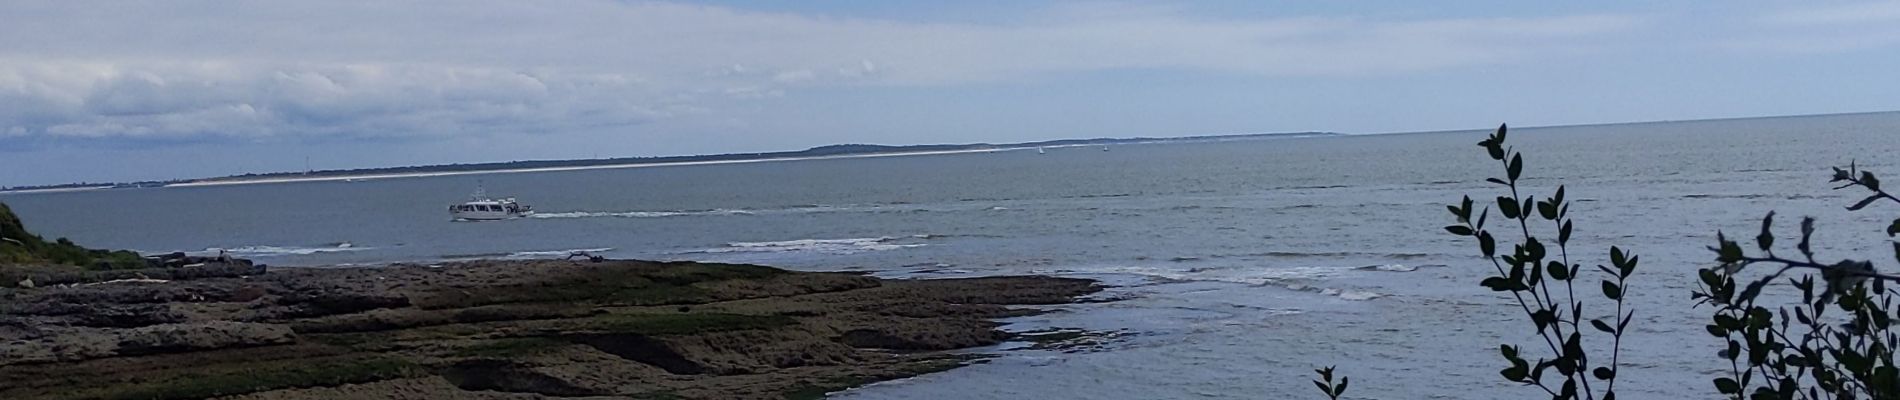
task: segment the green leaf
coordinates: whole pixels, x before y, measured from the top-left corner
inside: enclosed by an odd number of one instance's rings
[[[1496,245],[1493,236],[1488,232],[1480,232],[1478,236],[1480,243],[1481,250],[1486,257],[1490,257],[1494,255],[1496,250]]]
[[[1763,219],[1761,230],[1757,238],[1758,244],[1758,248],[1763,251],[1768,251],[1772,246],[1774,239],[1771,229],[1775,213],[1771,210]]]
[[[1740,385],[1734,380],[1730,378],[1714,378],[1714,383],[1718,390],[1723,394],[1739,394],[1742,390]]]
[[[1455,235],[1462,236],[1470,236],[1474,234],[1473,230],[1469,227],[1462,225],[1450,225],[1443,228],[1447,231]]]
[[[1517,181],[1521,175],[1523,167],[1521,153],[1512,155],[1512,157],[1507,167],[1507,176],[1510,181]]]
[[[1497,198],[1497,203],[1502,214],[1509,219],[1518,219],[1520,215],[1519,210],[1520,206],[1515,199],[1508,196],[1501,196]]]
[[[1604,281],[1602,281],[1602,290],[1605,297],[1612,300],[1619,300],[1622,296],[1622,289],[1616,284],[1607,280]]]
[[[1595,377],[1601,380],[1608,380],[1613,379],[1615,375],[1614,371],[1610,370],[1609,368],[1603,367],[1596,367],[1592,372]]]
[[[1349,377],[1342,376],[1340,379],[1340,384],[1334,388],[1333,395],[1342,395],[1346,390],[1349,384]]]
[[[1552,261],[1548,263],[1547,270],[1547,275],[1552,279],[1559,281],[1564,281],[1571,278],[1569,268],[1556,261]]]
[[[1560,245],[1567,245],[1572,233],[1572,226],[1571,221],[1565,220],[1562,225],[1559,232],[1559,241]]]
[[[1874,194],[1846,208],[1851,211],[1856,211],[1865,208],[1883,197],[1879,194]]]
[[[1511,382],[1520,382],[1524,381],[1528,374],[1528,368],[1520,365],[1500,370],[1501,375]]]
[[[1745,256],[1738,244],[1725,238],[1722,233],[1718,231],[1718,237],[1719,247],[1715,250],[1718,254],[1717,261],[1725,264],[1739,262],[1743,260]]]
[[[1322,382],[1318,381],[1312,381],[1322,392],[1330,397],[1334,395],[1333,391],[1329,386]]]
[[[1862,171],[1861,184],[1870,190],[1875,191],[1880,191],[1880,182],[1871,171]]]
[[[1504,277],[1491,277],[1481,280],[1481,286],[1489,288],[1495,291],[1515,291],[1522,290],[1523,286],[1522,283],[1508,279]]]
[[[1611,334],[1615,334],[1614,329],[1607,323],[1600,319],[1591,320],[1591,325],[1595,328],[1605,333]]]

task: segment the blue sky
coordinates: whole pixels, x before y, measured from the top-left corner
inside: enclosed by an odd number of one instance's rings
[[[838,143],[917,144],[1290,131],[1369,133],[1481,128],[1505,122],[1521,126],[1900,110],[1900,2],[1447,2],[1381,1],[1024,2],[764,1],[658,2],[589,0],[416,2],[359,0],[239,3],[183,0],[162,2],[0,2],[0,106],[0,186],[198,177],[320,168],[783,150]]]

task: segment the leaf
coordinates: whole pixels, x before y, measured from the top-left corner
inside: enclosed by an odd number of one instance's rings
[[[1331,387],[1322,382],[1316,380],[1312,382],[1324,393],[1328,395],[1329,397],[1335,395],[1332,391]]]
[[[1615,334],[1615,330],[1607,323],[1600,319],[1591,320],[1591,325],[1595,328],[1602,332],[1611,334]]]
[[[1802,253],[1811,255],[1810,239],[1814,231],[1814,225],[1815,219],[1812,217],[1804,217],[1801,226],[1802,237],[1800,242],[1797,247]],[[1900,224],[1900,219],[1895,222]]]
[[[1856,211],[1865,208],[1883,197],[1879,194],[1875,194],[1866,198],[1847,208],[1849,211]]]
[[[1566,220],[1562,225],[1559,232],[1559,241],[1560,245],[1567,245],[1572,233],[1572,226],[1571,221]]]
[[[1726,394],[1737,394],[1741,393],[1741,386],[1734,380],[1730,378],[1714,378],[1714,384],[1721,393]]]
[[[1340,379],[1340,384],[1334,388],[1333,395],[1342,395],[1346,390],[1349,384],[1349,377],[1342,376]]]
[[[1547,267],[1547,275],[1552,279],[1559,281],[1564,281],[1570,279],[1569,268],[1556,261],[1550,261]]]
[[[1450,225],[1443,228],[1447,231],[1455,235],[1462,236],[1470,236],[1474,234],[1473,230],[1469,227],[1462,225]]]
[[[1775,213],[1771,210],[1763,219],[1761,230],[1757,238],[1759,250],[1768,251],[1772,246],[1774,239],[1771,229]]]
[[[1611,257],[1612,265],[1620,269],[1627,261],[1627,257],[1620,247],[1616,246],[1612,246],[1611,253],[1610,251]]]
[[[1622,289],[1616,284],[1607,280],[1604,281],[1602,281],[1602,290],[1605,297],[1614,300],[1619,300],[1622,295]]]
[[[1500,371],[1501,375],[1505,377],[1508,380],[1514,382],[1520,382],[1524,381],[1528,374],[1528,367],[1520,364]]]
[[[1597,367],[1592,371],[1594,376],[1599,379],[1604,380],[1608,380],[1613,379],[1615,375],[1614,371],[1610,370],[1609,368],[1603,367]]]
[[[1518,219],[1520,215],[1519,210],[1520,206],[1515,199],[1508,196],[1501,196],[1497,198],[1497,203],[1502,214],[1509,219]]]
[[[1507,124],[1501,124],[1496,131],[1494,136],[1496,141],[1501,145],[1505,140],[1508,128]]]
[[[1873,191],[1880,191],[1880,182],[1871,171],[1862,171],[1862,174],[1860,183],[1864,186]]]
[[[1510,181],[1517,181],[1521,175],[1523,167],[1523,163],[1521,153],[1512,155],[1512,157],[1507,167],[1507,176]]]
[[[1519,282],[1508,279],[1504,277],[1491,277],[1481,280],[1481,286],[1489,288],[1495,291],[1515,291],[1522,290],[1523,285]]]
[[[1721,232],[1718,231],[1718,236],[1719,248],[1715,250],[1718,254],[1717,261],[1725,264],[1742,261],[1745,257],[1739,245],[1732,241],[1726,239]]]
[[[1478,235],[1482,252],[1486,257],[1490,257],[1494,255],[1496,250],[1495,240],[1489,232],[1480,232]]]

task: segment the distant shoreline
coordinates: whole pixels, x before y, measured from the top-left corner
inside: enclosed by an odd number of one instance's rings
[[[0,194],[46,193],[125,188],[192,187],[301,182],[346,181],[512,173],[751,163],[814,160],[982,153],[1048,148],[1166,143],[1197,143],[1231,141],[1285,139],[1344,136],[1338,133],[1323,132],[1214,135],[1164,138],[1118,138],[1074,139],[1006,144],[988,144],[908,145],[900,146],[849,144],[824,146],[798,151],[601,159],[545,160],[433,165],[235,175],[223,177],[125,183],[42,185],[0,189]]]
[[[929,155],[984,153],[1023,150],[1018,148],[994,149],[982,149],[889,153],[853,154],[847,155],[698,161],[610,164],[577,166],[474,170],[354,175],[330,175],[318,176],[246,179],[242,178],[193,181],[169,184],[162,187],[194,187],[281,183],[335,181],[352,181],[425,177],[497,174],[590,170],[705,165],[740,164],[812,160],[870,158]]]

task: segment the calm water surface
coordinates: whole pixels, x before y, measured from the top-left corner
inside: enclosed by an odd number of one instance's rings
[[[1490,268],[1469,244],[1441,231],[1451,220],[1442,207],[1467,193],[1483,200],[1497,193],[1481,180],[1500,171],[1475,145],[1488,131],[1189,144],[1138,145],[969,154],[329,182],[2,195],[36,230],[93,246],[154,251],[225,249],[277,266],[430,261],[475,257],[551,257],[582,249],[617,257],[748,262],[811,270],[863,270],[886,276],[941,277],[1037,273],[1098,278],[1117,286],[1105,294],[1125,301],[1058,307],[1058,312],[1011,321],[1010,329],[1069,327],[1127,332],[1105,351],[1081,353],[1011,350],[987,364],[840,393],[850,399],[1017,398],[1077,399],[1318,398],[1308,380],[1314,366],[1337,365],[1353,378],[1353,395],[1386,399],[1516,399],[1536,394],[1498,379],[1498,342],[1531,343],[1527,326],[1508,299],[1476,286]],[[1597,265],[1612,243],[1640,252],[1644,259],[1630,300],[1637,311],[1620,389],[1624,398],[1710,398],[1709,378],[1727,367],[1715,363],[1716,342],[1700,330],[1706,311],[1688,308],[1688,291],[1717,229],[1751,233],[1765,211],[1819,217],[1823,256],[1886,259],[1880,238],[1893,207],[1851,214],[1841,210],[1860,193],[1829,191],[1827,166],[1856,161],[1873,170],[1899,172],[1890,157],[1900,153],[1900,113],[1838,116],[1594,126],[1514,130],[1510,141],[1526,154],[1528,185],[1539,195],[1566,183],[1577,225],[1573,257]],[[491,193],[515,195],[543,212],[535,218],[491,223],[450,222],[443,207],[463,199],[480,181]]]

